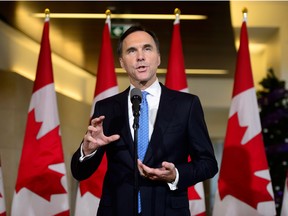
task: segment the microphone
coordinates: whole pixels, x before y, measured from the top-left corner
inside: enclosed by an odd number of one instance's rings
[[[131,91],[130,95],[130,99],[132,103],[133,116],[135,117],[139,117],[140,113],[139,114],[140,109],[140,105],[142,98],[142,94],[141,90],[137,88],[133,88]]]

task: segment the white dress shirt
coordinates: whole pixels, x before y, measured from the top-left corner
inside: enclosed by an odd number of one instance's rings
[[[153,131],[157,113],[159,105],[161,93],[161,87],[158,81],[157,79],[151,86],[144,90],[148,93],[146,97],[148,103],[149,111],[149,141],[150,141]],[[134,133],[133,124],[134,118],[132,108],[132,104],[130,98],[130,93],[133,88],[136,88],[132,85],[131,84],[128,100],[128,109],[129,123],[132,136],[133,140],[134,138]]]

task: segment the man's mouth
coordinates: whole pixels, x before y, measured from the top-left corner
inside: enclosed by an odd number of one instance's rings
[[[142,71],[146,70],[146,66],[138,66],[137,69],[138,71]]]

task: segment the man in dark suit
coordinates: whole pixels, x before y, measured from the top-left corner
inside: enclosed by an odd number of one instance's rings
[[[71,170],[74,177],[78,180],[83,180],[89,177],[98,167],[106,151],[108,166],[103,185],[102,195],[97,214],[99,216],[135,216],[135,180],[136,178],[139,186],[140,202],[136,215],[149,216],[190,216],[187,188],[197,183],[213,177],[218,171],[217,163],[207,129],[201,104],[196,95],[171,90],[159,83],[156,73],[160,60],[159,42],[154,33],[139,26],[133,26],[120,37],[118,51],[121,67],[127,72],[131,86],[121,93],[96,103],[95,110],[91,123],[78,150],[74,153],[71,163]],[[149,109],[149,144],[144,159],[137,161],[138,174],[135,178],[134,169],[135,165],[134,150],[133,115],[132,104],[130,100],[130,92],[134,87],[148,92],[147,98]],[[189,155],[193,160],[188,160]]]

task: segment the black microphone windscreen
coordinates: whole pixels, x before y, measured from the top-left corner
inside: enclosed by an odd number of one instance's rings
[[[130,99],[132,103],[134,103],[132,102],[136,99],[137,101],[138,99],[140,104],[142,99],[142,94],[141,90],[137,88],[133,88],[131,91],[130,95]]]

